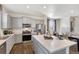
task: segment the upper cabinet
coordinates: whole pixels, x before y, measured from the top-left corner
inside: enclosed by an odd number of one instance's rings
[[[12,20],[10,16],[6,13],[3,13],[2,22],[2,28],[12,28]]]
[[[0,30],[1,28],[1,12],[0,14]]]
[[[12,28],[12,17],[8,15],[7,18],[7,28]]]
[[[32,28],[36,27],[36,24],[44,24],[44,20],[34,19],[30,17],[23,17],[22,25],[23,24],[31,24],[31,27],[34,27]]]
[[[15,29],[22,29],[22,17],[12,17],[12,28]]]
[[[2,26],[2,24],[1,26],[2,18],[2,6],[0,4],[0,30]]]
[[[12,16],[9,16],[6,10],[4,9],[6,8],[2,8],[1,21],[1,28],[12,28],[11,17]]]
[[[7,28],[7,13],[3,13],[2,16],[2,28]]]

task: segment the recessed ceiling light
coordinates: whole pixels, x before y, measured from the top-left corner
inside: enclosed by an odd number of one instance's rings
[[[48,8],[45,6],[43,6],[43,8]]]
[[[69,12],[73,14],[74,12],[74,10],[72,10]]]
[[[31,7],[27,5],[26,7],[29,8]]]

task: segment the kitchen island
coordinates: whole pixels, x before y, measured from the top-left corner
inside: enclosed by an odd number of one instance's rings
[[[77,43],[69,40],[64,39],[64,40],[55,39],[54,35],[53,38],[53,40],[47,39],[44,38],[44,35],[32,35],[32,43],[34,51],[36,54],[69,54],[69,47],[76,44]]]

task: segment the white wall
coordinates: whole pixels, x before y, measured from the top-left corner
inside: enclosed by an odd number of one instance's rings
[[[0,12],[0,30],[1,28],[1,18],[2,20],[1,16],[2,17]]]
[[[60,28],[61,22],[60,24],[61,19],[57,19],[56,22],[56,29],[57,33],[60,33]]]
[[[61,18],[61,21],[60,24],[61,22],[60,27],[60,34],[67,32],[70,32],[70,18],[67,16]]]
[[[44,22],[45,28],[45,32],[47,32],[47,18],[48,17],[44,16]]]

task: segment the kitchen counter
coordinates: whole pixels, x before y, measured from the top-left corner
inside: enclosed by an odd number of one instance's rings
[[[70,35],[72,36],[68,36],[70,37],[79,38],[79,35]]]
[[[0,46],[7,41],[5,40],[0,40]]]
[[[0,40],[6,40],[15,34],[6,34],[8,35],[4,35],[0,37]]]
[[[9,54],[14,44],[17,43],[22,42],[22,30],[20,29],[16,30],[18,29],[14,29],[12,30],[13,34],[4,35],[0,35],[3,37],[0,37],[0,46],[4,43],[6,42],[6,54]]]
[[[14,35],[16,34],[11,34],[7,35],[3,35],[3,37],[0,37],[0,46],[6,42],[6,54],[9,54],[15,42],[14,43],[15,39],[14,41]],[[4,37],[5,37],[5,38],[4,39]]]
[[[32,38],[35,38],[31,40],[36,40],[45,50],[46,48],[47,53],[55,53],[57,51],[61,51],[59,50],[65,49],[71,46],[76,44],[77,43],[69,40],[64,39],[64,40],[55,39],[51,40],[46,40],[43,35],[33,35]],[[69,51],[65,51],[68,52],[69,54]],[[54,35],[53,38],[55,38]]]
[[[7,40],[12,36],[15,34],[11,34],[9,35],[4,35],[2,38],[1,38],[0,39],[0,45],[2,45],[5,41],[6,43],[6,39]],[[3,37],[5,37],[7,38],[3,38]],[[7,37],[7,36],[8,36],[9,37]]]
[[[69,37],[72,37],[79,38],[79,33],[77,33],[71,32],[70,34],[69,32]]]

